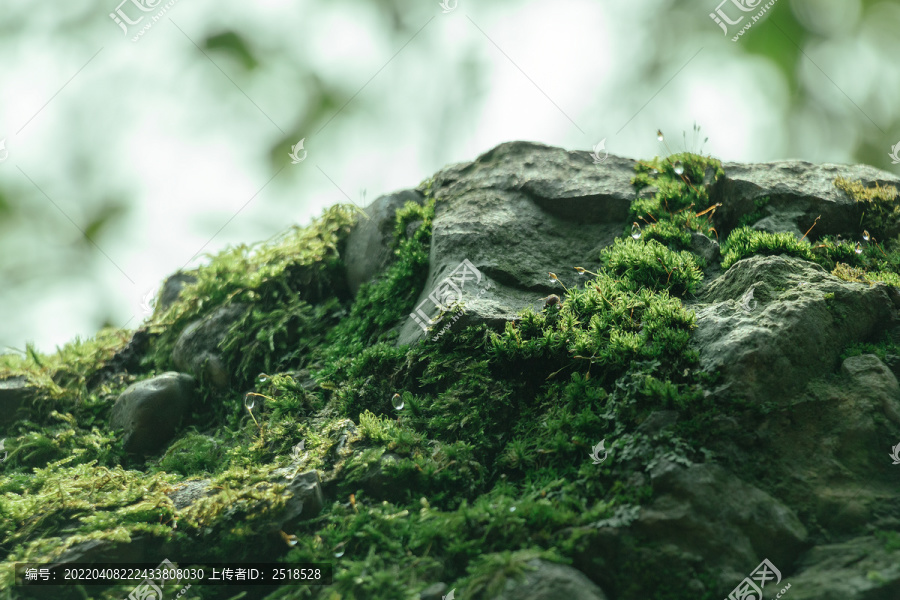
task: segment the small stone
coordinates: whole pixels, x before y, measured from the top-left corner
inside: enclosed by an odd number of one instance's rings
[[[197,381],[192,377],[183,373],[167,372],[158,376],[135,383],[122,392],[112,408],[109,425],[115,430],[124,430],[125,448],[128,452],[145,455],[160,449],[174,436],[183,415],[187,413],[194,399],[194,388]]]

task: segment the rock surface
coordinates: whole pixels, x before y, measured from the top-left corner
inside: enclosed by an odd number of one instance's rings
[[[361,284],[367,282],[390,263],[392,256],[391,243],[393,239],[395,224],[395,212],[409,202],[423,204],[424,196],[416,190],[405,190],[377,198],[370,206],[366,207],[365,212],[368,217],[359,220],[349,236],[343,257],[347,267],[347,283],[351,293],[355,295]]]
[[[756,402],[770,401],[783,402],[801,390],[809,380],[835,368],[840,351],[852,342],[873,340],[893,318],[893,306],[885,286],[852,283],[836,278],[814,263],[791,257],[779,256],[754,256],[737,262],[723,275],[709,285],[699,302],[691,306],[697,313],[697,328],[692,341],[700,353],[702,369],[719,374],[723,377],[715,392],[719,394],[727,393]],[[789,371],[792,377],[783,377]]]
[[[541,298],[562,288],[552,284],[547,273],[555,272],[571,283],[575,282],[575,266],[595,267],[599,251],[624,231],[630,203],[637,195],[631,184],[635,161],[611,156],[602,169],[596,168],[588,152],[571,152],[535,143],[516,142],[501,145],[472,162],[455,165],[436,173],[431,189],[437,201],[431,248],[429,278],[415,306],[427,316],[421,319],[425,326],[441,312],[429,295],[467,259],[482,277],[472,274],[461,287],[465,313],[453,328],[464,328],[467,324],[484,322],[500,329],[506,321],[515,319],[522,308],[538,306]],[[411,317],[402,324],[397,344],[409,344],[434,335],[447,323],[437,323],[429,333]]]
[[[568,600],[607,600],[607,597],[599,587],[579,571],[569,566],[537,559],[533,559],[526,564],[529,570],[524,573],[524,577],[520,580],[509,579],[501,593],[495,599],[500,600],[520,600],[525,597],[531,600],[556,600],[564,598]]]
[[[752,214],[757,210],[755,202],[766,198],[770,199],[763,209],[764,216],[752,226],[769,231],[788,231],[800,235],[812,226],[817,216],[822,216],[810,235],[811,240],[826,235],[852,236],[857,232],[862,208],[844,192],[833,185],[837,176],[859,181],[867,188],[876,184],[900,186],[900,178],[888,172],[866,165],[815,164],[797,160],[752,164],[724,163],[725,178],[719,180],[713,189],[712,200],[724,204],[716,213],[717,230],[723,238],[737,226],[741,217]],[[900,234],[900,229],[894,228],[891,235]]]
[[[186,327],[179,337],[173,350],[172,361],[177,369],[191,374],[219,389],[227,388],[232,378],[221,356],[221,347],[230,327],[242,317],[247,307],[242,304],[233,304],[220,307],[204,318],[193,322]]]
[[[25,377],[15,377],[1,380],[0,381],[0,433],[4,433],[16,420],[19,409],[25,407],[34,397],[35,390],[28,387]]]
[[[110,424],[113,429],[124,430],[125,449],[129,452],[140,454],[147,454],[160,449],[173,437],[182,418],[189,411],[194,399],[195,379],[188,375],[175,372],[167,372],[152,378],[138,382],[128,387],[117,399],[110,416]]]

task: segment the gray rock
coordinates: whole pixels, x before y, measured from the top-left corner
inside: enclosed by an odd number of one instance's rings
[[[195,283],[198,279],[194,276],[186,273],[178,272],[165,279],[161,292],[160,292],[157,310],[161,312],[166,310],[175,303],[180,295],[183,288],[187,285]]]
[[[129,452],[140,454],[147,454],[160,449],[173,437],[182,418],[189,410],[194,398],[195,379],[188,375],[175,372],[167,372],[152,378],[138,382],[128,387],[119,397],[113,407],[110,418],[110,426],[117,430],[124,430],[125,449]]]
[[[275,481],[279,483],[287,483],[287,487],[283,494],[287,497],[286,503],[278,519],[278,529],[293,528],[301,521],[315,517],[321,512],[325,503],[320,477],[316,470],[311,470],[295,476],[287,480],[281,479]]]
[[[779,591],[788,583],[792,585],[785,595],[794,600],[894,600],[900,597],[900,562],[897,551],[887,551],[885,542],[874,537],[857,537],[844,542],[817,546],[812,549],[804,556],[794,574],[784,577]],[[774,592],[768,595],[774,597]]]
[[[27,387],[27,382],[25,376],[21,376],[0,380],[0,431],[5,432],[11,430],[11,426],[19,417],[18,411],[25,408],[35,397],[35,389]]]
[[[754,256],[737,262],[722,276],[710,284],[698,303],[689,307],[696,311],[698,325],[691,342],[700,352],[701,367],[711,373],[722,373],[722,382],[714,392],[729,394],[756,402],[773,401],[784,402],[803,389],[810,379],[834,370],[840,353],[848,344],[871,339],[891,322],[893,306],[884,286],[845,282],[829,274],[818,265],[797,258],[781,256]],[[753,299],[747,296],[752,289]]]
[[[534,559],[526,563],[528,569],[521,579],[512,578],[508,579],[502,592],[496,596],[496,600],[521,600],[526,597],[530,600],[607,600],[607,597],[599,587],[578,570],[567,565],[550,562],[538,559]]]
[[[423,590],[419,594],[419,600],[442,600],[448,589],[448,584],[441,582],[433,584]]]
[[[710,265],[711,265],[720,259],[720,248],[718,242],[696,231],[691,231],[691,243],[690,250],[701,257]]]
[[[724,237],[736,227],[740,218],[757,210],[755,201],[768,196],[769,201],[764,210],[768,217],[759,228],[778,231],[806,232],[820,214],[821,218],[810,234],[811,239],[828,234],[849,236],[858,234],[861,209],[853,199],[832,184],[839,175],[851,180],[860,180],[866,187],[875,184],[900,186],[900,178],[888,172],[866,165],[815,164],[796,160],[752,164],[724,163],[725,177],[718,180],[711,190],[712,202],[722,202],[723,206],[717,210],[714,219],[719,235]]]
[[[197,500],[215,494],[211,489],[211,481],[207,479],[203,480],[194,480],[186,481],[180,484],[172,491],[167,494],[178,511],[188,507]]]
[[[751,228],[758,231],[764,231],[772,233],[778,233],[785,232],[793,234],[797,239],[801,239],[803,235],[797,225],[798,220],[805,216],[802,211],[792,211],[784,210],[774,215],[768,216],[761,219],[752,224]]]
[[[478,271],[460,286],[465,312],[453,326],[454,330],[482,322],[499,329],[526,307],[534,307],[543,296],[563,290],[558,284],[552,284],[547,273],[554,272],[569,286],[577,284],[574,266],[590,269],[597,267],[600,251],[624,231],[630,204],[636,195],[631,183],[636,161],[612,156],[603,165],[594,165],[589,152],[572,152],[535,143],[511,142],[497,147],[472,162],[454,165],[435,175],[431,190],[437,202],[433,227],[428,279],[414,309],[420,322],[410,316],[401,324],[397,344],[411,344],[440,332],[450,321],[449,317],[433,323],[442,310],[429,297],[444,279],[456,272],[465,259]],[[446,307],[451,297],[437,297]],[[422,328],[434,323],[430,332]]]
[[[696,464],[686,467],[663,460],[650,473],[654,496],[652,503],[642,509],[632,529],[639,535],[659,543],[675,545],[685,554],[705,557],[708,567],[718,567],[724,574],[731,570],[736,575],[746,570],[748,564],[757,565],[757,556],[765,556],[777,564],[792,564],[805,546],[807,531],[792,510],[767,493],[745,482],[716,464]]]
[[[896,424],[900,426],[900,386],[895,376],[887,366],[875,355],[861,355],[847,358],[843,363],[841,369],[842,373],[850,378],[858,391],[873,400],[880,402],[885,415]]]
[[[389,264],[393,256],[391,248],[396,221],[395,212],[409,201],[422,205],[425,196],[415,190],[406,190],[379,197],[364,210],[370,219],[360,217],[349,235],[343,257],[347,272],[347,283],[351,293],[355,295],[361,284],[367,282]]]
[[[173,350],[172,360],[178,370],[190,373],[201,379],[210,383],[216,389],[226,389],[230,383],[230,373],[221,357],[221,345],[225,338],[230,327],[242,317],[247,309],[246,305],[237,303],[220,307],[204,318],[193,322],[186,327],[179,337]]]

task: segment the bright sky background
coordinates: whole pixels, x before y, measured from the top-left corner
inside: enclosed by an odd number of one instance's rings
[[[32,342],[45,352],[77,336],[90,337],[110,314],[113,325],[136,327],[143,318],[141,302],[170,273],[202,262],[195,254],[268,239],[294,223],[304,224],[332,203],[354,201],[413,186],[447,164],[471,160],[501,142],[523,139],[585,151],[604,138],[609,152],[638,159],[664,153],[654,133],[662,127],[676,152],[696,120],[709,140],[702,150],[728,162],[798,158],[820,162],[851,162],[862,130],[827,113],[864,113],[882,128],[898,118],[900,7],[887,2],[863,12],[859,0],[779,0],[822,39],[804,48],[810,63],[801,67],[801,84],[824,108],[790,114],[792,89],[776,66],[765,58],[747,55],[708,18],[716,3],[696,0],[676,9],[659,0],[620,2],[575,0],[480,3],[462,0],[446,15],[437,2],[407,2],[409,9],[393,15],[376,2],[257,0],[252,3],[180,0],[135,44],[108,17],[119,0],[74,4],[11,0],[0,28],[0,134],[10,155],[0,166],[0,188],[24,207],[13,228],[0,213],[0,260],[11,265],[0,287],[0,352]],[[335,106],[313,131],[297,131],[310,104],[310,73],[323,77],[346,106]],[[241,32],[261,66],[250,72],[228,53],[197,50],[206,37],[229,29]],[[94,238],[99,249],[85,246],[81,231],[101,207],[120,203],[129,209]],[[304,136],[308,158],[292,166],[286,154]],[[411,29],[399,38],[388,35],[397,21]],[[140,15],[129,1],[123,10]],[[644,75],[655,60],[654,78]]]

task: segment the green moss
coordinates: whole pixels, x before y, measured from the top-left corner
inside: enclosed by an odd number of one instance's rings
[[[893,186],[880,186],[876,183],[873,187],[866,187],[859,181],[852,181],[839,176],[834,182],[835,187],[845,192],[858,203],[862,205],[863,212],[860,224],[861,228],[869,231],[878,238],[884,237],[889,230],[895,230],[897,224],[900,219],[900,202],[898,202],[898,189]]]
[[[223,452],[221,445],[215,438],[193,432],[187,434],[180,439],[171,444],[160,461],[159,467],[164,471],[178,473],[185,477],[200,473],[210,473],[215,472],[222,462]]]
[[[753,230],[746,227],[733,230],[728,237],[723,248],[722,268],[726,269],[739,260],[755,255],[789,255],[813,261],[815,257],[808,241],[798,241],[794,235],[786,232],[774,233]]]
[[[655,240],[673,250],[685,250],[690,247],[691,237],[689,231],[684,228],[677,225],[670,220],[660,221],[661,222],[652,223],[643,229],[642,239],[646,242]]]
[[[601,262],[611,274],[623,277],[629,289],[635,290],[645,286],[656,291],[667,290],[674,294],[679,295],[693,291],[702,279],[702,274],[693,256],[687,252],[673,252],[655,240],[647,242],[637,241],[629,238],[625,240],[616,240],[613,246],[604,249],[601,254]]]

